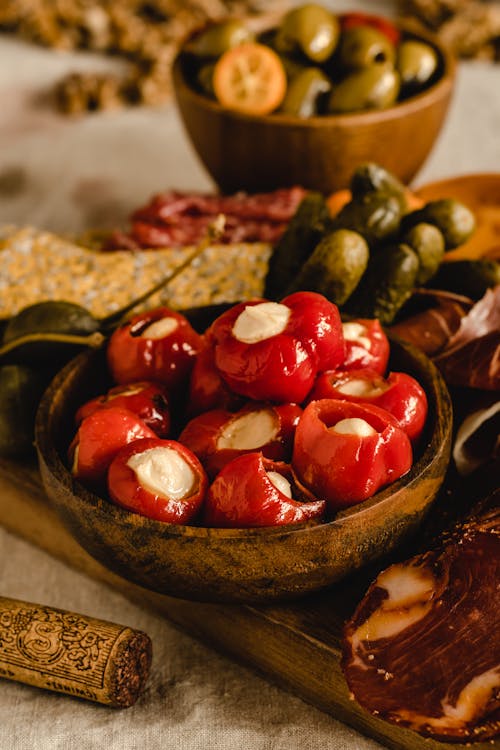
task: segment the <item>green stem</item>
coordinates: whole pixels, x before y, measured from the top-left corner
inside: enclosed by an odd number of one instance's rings
[[[57,333],[41,333],[29,334],[16,338],[0,347],[0,360],[14,350],[26,344],[40,343],[47,342],[81,346],[95,349],[100,348],[105,340],[105,336],[99,332],[95,332],[87,336]]]

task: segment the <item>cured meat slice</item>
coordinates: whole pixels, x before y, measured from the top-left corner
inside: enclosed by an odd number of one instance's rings
[[[209,195],[171,191],[153,197],[147,205],[136,210],[131,216],[132,226],[129,233],[114,232],[102,249],[108,250],[124,248],[133,249],[178,246],[195,244],[204,238],[209,226],[219,214],[224,214],[226,220],[224,233],[220,241],[225,243],[248,242],[277,242],[288,222],[294,214],[306,192],[302,187],[296,187],[251,195],[240,193],[230,196]]]
[[[492,738],[500,732],[500,512],[497,495],[495,508],[452,533],[444,542],[442,548],[394,565],[379,574],[345,627],[343,665],[345,677],[355,699],[373,714],[426,735],[450,741],[467,742]]]

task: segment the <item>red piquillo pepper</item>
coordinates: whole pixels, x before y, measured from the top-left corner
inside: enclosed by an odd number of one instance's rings
[[[386,372],[390,351],[390,345],[387,337],[377,319],[358,319],[343,323],[343,333],[345,342],[346,354],[344,361],[338,368],[344,370],[370,368],[382,375]]]
[[[314,497],[294,479],[290,466],[281,462],[274,462],[263,457],[261,453],[255,452],[240,456],[226,465],[218,475],[209,489],[205,504],[203,520],[206,526],[224,528],[242,528],[272,526],[305,522],[309,520],[322,520],[327,503]]]
[[[398,426],[395,418],[386,411],[375,406],[358,404],[340,400],[326,399],[311,402],[304,411],[296,430],[292,466],[299,480],[317,496],[326,500],[333,511],[361,502],[374,494],[380,488],[398,479],[410,469],[412,462],[411,444],[405,432]]]
[[[416,380],[406,373],[392,372],[386,379],[370,368],[346,371],[331,371],[320,374],[310,395],[310,400],[327,399],[339,399],[361,404],[370,404],[385,409],[395,417],[399,425],[406,433],[413,443],[417,441],[423,430],[428,412],[427,398],[425,392]]]
[[[281,303],[259,300],[238,304],[219,317],[210,328],[215,344],[215,364],[223,379],[233,391],[255,400],[280,402],[299,403],[304,400],[312,386],[318,372],[336,368],[344,359],[345,351],[340,317],[337,307],[321,295],[311,292],[298,292],[283,299]]]
[[[91,414],[100,409],[115,407],[125,408],[137,415],[151,429],[160,437],[167,437],[170,429],[170,415],[167,389],[159,383],[143,382],[112,387],[106,394],[90,400],[79,408],[75,416],[77,424]]]
[[[205,496],[208,485],[208,479],[199,461],[190,450],[175,441],[155,438],[135,441],[126,446],[115,456],[108,470],[108,492],[113,502],[131,511],[158,521],[175,524],[183,524],[192,521],[199,511]]]
[[[117,407],[112,407],[105,409],[100,409],[83,419],[71,444],[68,453],[72,474],[79,480],[93,484],[103,481],[110,463],[121,448],[130,442],[145,438],[156,438],[155,433],[135,414],[125,409]]]
[[[108,343],[107,352],[108,365],[112,376],[116,383],[123,384],[144,380],[161,382],[170,390],[185,384],[193,368],[195,357],[203,347],[203,339],[192,327],[184,316],[165,307],[161,307],[137,315],[113,332]]]
[[[179,436],[179,441],[197,455],[210,477],[214,477],[225,465],[243,453],[259,451],[267,458],[277,461],[287,461],[291,456],[295,429],[303,410],[295,404],[286,404],[278,406],[251,404],[234,414],[224,410],[213,410],[200,415],[189,422]]]

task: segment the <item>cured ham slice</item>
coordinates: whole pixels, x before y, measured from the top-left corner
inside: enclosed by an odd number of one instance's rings
[[[489,739],[500,733],[500,510],[497,496],[495,508],[450,534],[439,550],[431,551],[390,567],[381,573],[370,587],[345,628],[343,663],[345,677],[355,699],[373,714],[426,735],[449,741],[464,742]]]

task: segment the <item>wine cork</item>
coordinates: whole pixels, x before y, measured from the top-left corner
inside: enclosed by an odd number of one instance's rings
[[[0,597],[0,677],[124,709],[134,704],[144,688],[149,672],[152,652],[150,639],[145,633],[117,624],[46,606]]]

